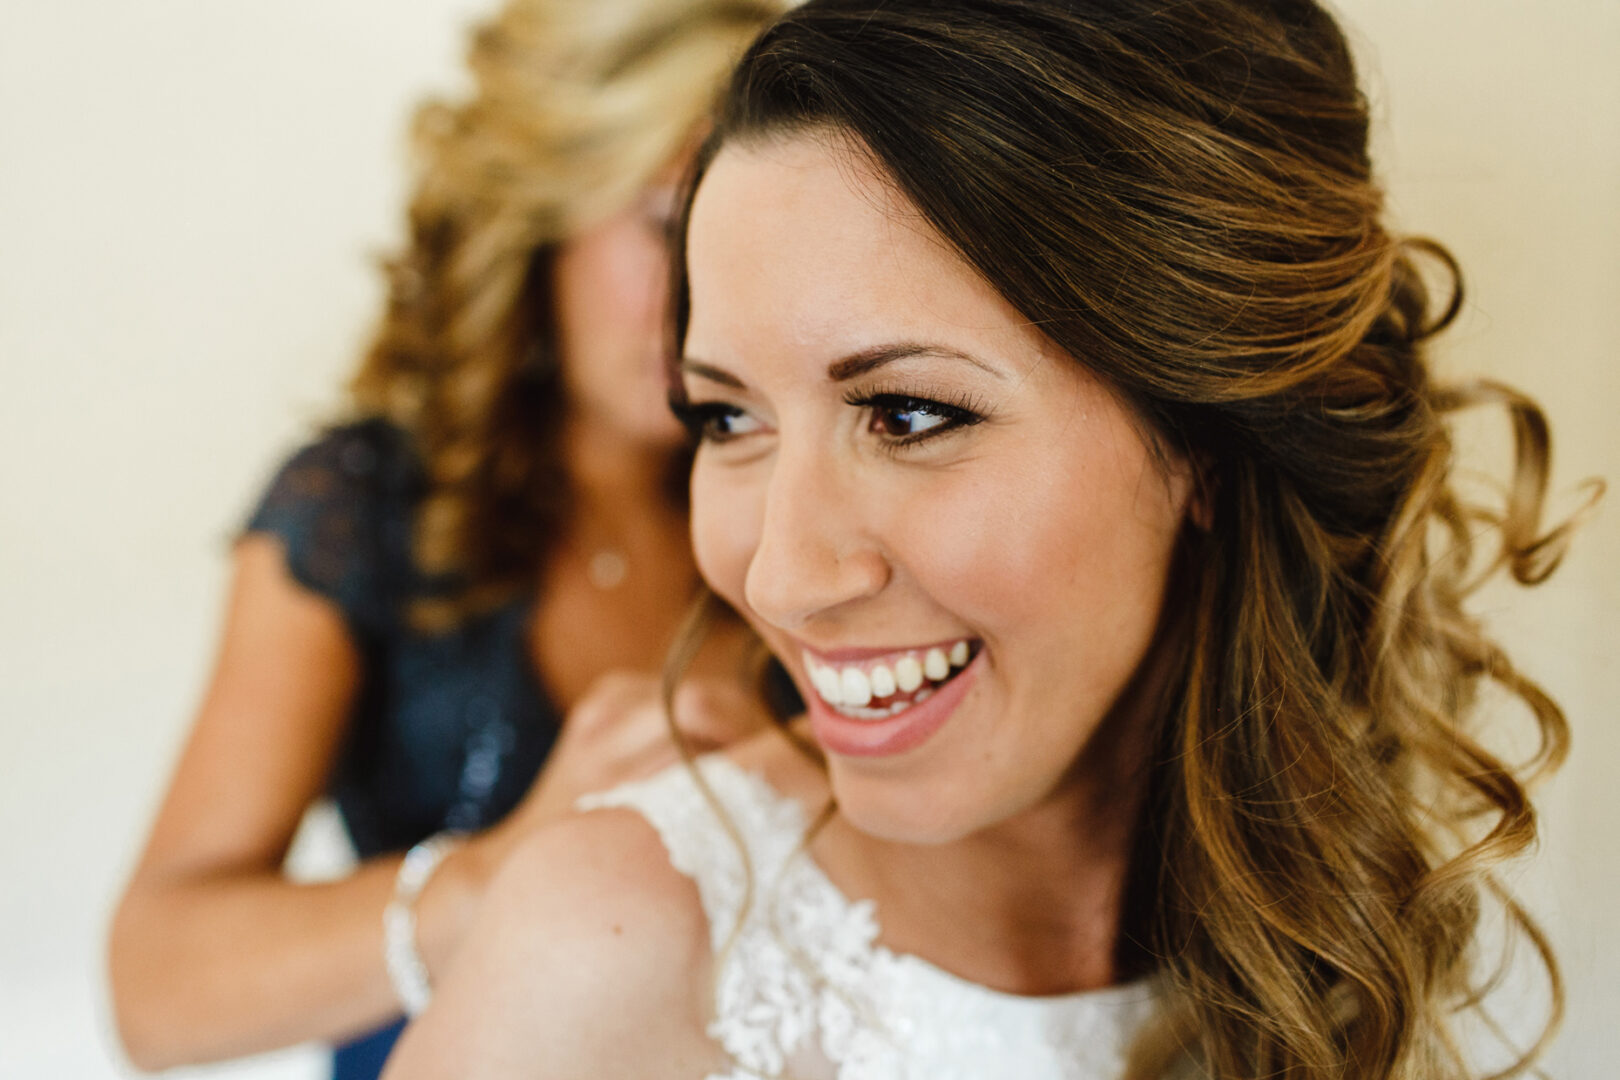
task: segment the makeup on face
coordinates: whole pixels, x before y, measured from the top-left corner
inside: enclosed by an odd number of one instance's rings
[[[978,652],[977,643],[963,637],[925,647],[890,650],[846,650],[838,657],[801,650],[801,662],[814,691],[807,700],[813,736],[830,752],[857,757],[873,757],[901,753],[921,744],[947,721],[977,676],[971,665]]]
[[[863,156],[826,138],[801,137],[721,150],[696,194],[688,234],[691,316],[682,365],[682,418],[701,440],[693,471],[693,540],[700,568],[713,588],[747,618],[797,681],[843,813],[862,828],[891,837],[936,841],[971,832],[1051,797],[1073,779],[1073,767],[1152,646],[1172,553],[1191,487],[1185,474],[1158,466],[1126,406],[1073,359],[1060,353],[949,247]]]

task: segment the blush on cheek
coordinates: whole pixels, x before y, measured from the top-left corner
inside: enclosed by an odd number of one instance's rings
[[[1117,514],[1106,513],[1087,485],[1054,461],[1034,475],[1026,468],[1020,476],[984,469],[953,484],[928,490],[926,499],[892,499],[885,529],[891,552],[903,552],[902,560],[924,589],[968,621],[984,620],[987,630],[1015,619],[1020,608],[1046,609],[1062,593],[1086,587],[1088,578],[1111,557],[1107,549],[1118,541]]]
[[[891,553],[902,553],[909,576],[933,602],[983,638],[1011,696],[1005,704],[1018,714],[1100,716],[1135,668],[1156,627],[1174,538],[1174,510],[1165,499],[1162,477],[1139,459],[1118,461],[1049,446],[1021,456],[1022,470],[983,468],[937,479],[923,502],[893,498],[885,527]]]
[[[746,610],[743,592],[749,565],[757,545],[758,517],[752,511],[752,501],[734,486],[724,484],[699,462],[694,468],[691,485],[691,533],[695,561],[700,574],[711,589],[739,611]]]

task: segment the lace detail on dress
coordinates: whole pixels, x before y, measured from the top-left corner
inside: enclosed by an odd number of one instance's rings
[[[1014,1075],[1022,1080],[1111,1080],[1121,1073],[1129,1038],[1157,1005],[1151,983],[1044,999],[1003,994],[953,976],[914,956],[894,953],[878,944],[879,924],[871,901],[850,902],[800,847],[807,825],[799,804],[776,793],[766,782],[716,754],[699,761],[704,777],[745,841],[756,884],[754,903],[743,913],[746,879],[742,857],[684,766],[581,800],[578,808],[629,807],[641,813],[659,833],[674,867],[696,881],[719,960],[711,1035],[732,1058],[732,1070],[706,1080],[979,1080]]]

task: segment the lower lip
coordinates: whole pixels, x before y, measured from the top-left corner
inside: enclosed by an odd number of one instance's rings
[[[829,753],[852,757],[876,757],[896,755],[918,747],[943,726],[976,681],[985,654],[983,648],[962,671],[923,701],[892,717],[876,720],[853,719],[831,708],[812,691],[806,697],[812,733],[821,747]]]

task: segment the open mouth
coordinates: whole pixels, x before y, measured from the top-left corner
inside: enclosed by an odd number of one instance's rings
[[[818,699],[840,714],[858,720],[879,720],[892,717],[927,699],[955,677],[972,661],[983,646],[979,641],[965,638],[919,649],[902,650],[850,663],[832,663],[819,660],[802,650],[803,663]]]

